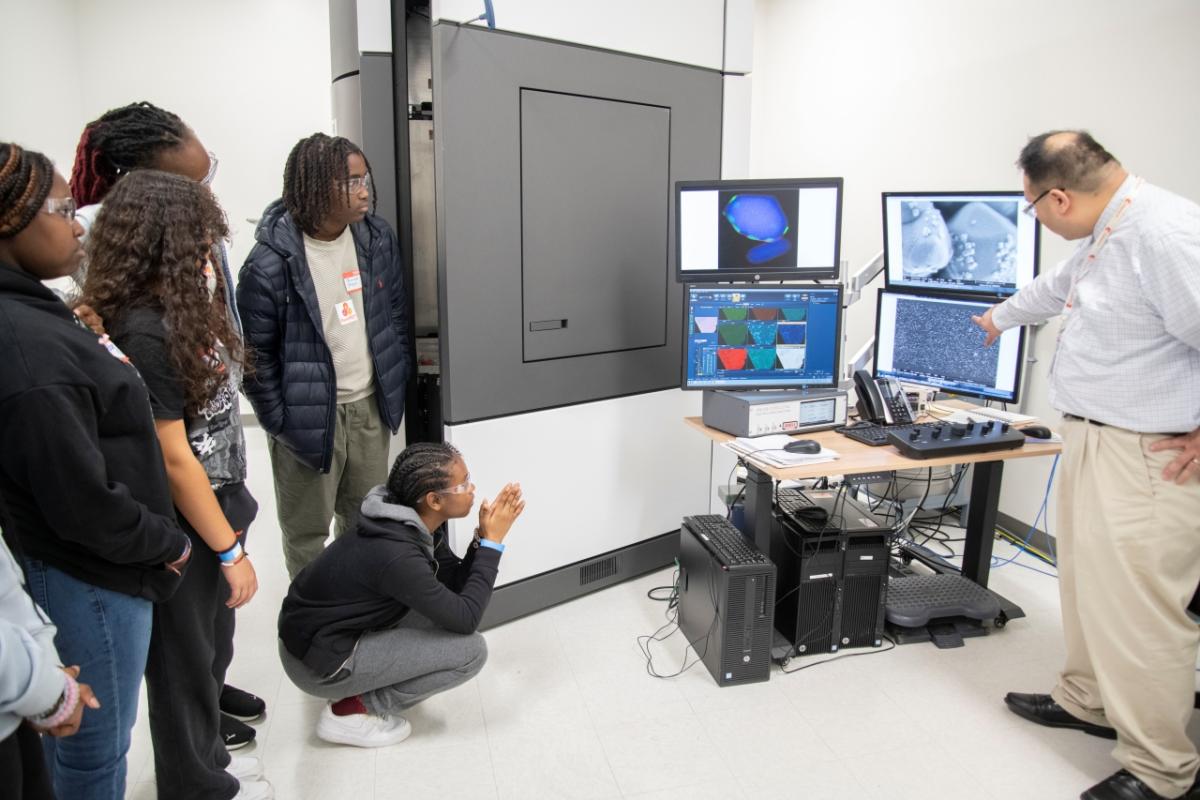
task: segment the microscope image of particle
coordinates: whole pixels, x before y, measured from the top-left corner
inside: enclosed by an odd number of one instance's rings
[[[949,279],[965,279],[984,282],[1013,283],[1016,279],[1016,252],[1017,230],[1015,221],[988,202],[968,202],[949,218],[947,225],[953,246],[953,255],[942,277]]]
[[[731,198],[724,209],[723,215],[732,228],[740,235],[752,241],[762,242],[748,250],[747,259],[751,264],[760,264],[774,259],[790,251],[793,247],[786,237],[791,225],[777,198],[771,195],[739,194]]]
[[[930,201],[910,201],[901,203],[902,226],[901,233],[903,276],[908,279],[929,278],[945,268],[951,260],[953,249],[950,233],[940,211]]]

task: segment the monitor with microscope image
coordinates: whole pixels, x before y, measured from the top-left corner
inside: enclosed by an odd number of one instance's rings
[[[1026,200],[1021,191],[997,192],[883,193],[885,280],[887,287],[962,292],[999,297],[1011,295],[1037,277],[1039,255],[1039,226],[1035,218],[1021,212]]]
[[[808,178],[798,179],[707,181],[685,181],[676,183],[677,279],[681,281],[789,280],[836,279],[839,275],[842,178]]]

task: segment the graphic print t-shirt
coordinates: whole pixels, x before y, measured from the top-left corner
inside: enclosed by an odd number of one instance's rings
[[[230,484],[244,482],[246,475],[246,451],[240,416],[238,393],[240,370],[235,364],[231,369],[223,351],[210,354],[214,368],[225,372],[228,378],[211,400],[192,417],[185,414],[185,391],[167,345],[167,331],[162,312],[156,309],[142,308],[128,312],[108,333],[139,371],[149,391],[153,416],[159,420],[184,420],[191,449],[204,468],[214,489]]]

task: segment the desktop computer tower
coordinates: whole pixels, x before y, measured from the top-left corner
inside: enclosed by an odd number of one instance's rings
[[[881,645],[884,628],[888,578],[888,566],[892,528],[879,531],[861,531],[845,534],[840,641],[844,647],[872,647]]]
[[[777,493],[771,555],[778,571],[776,630],[793,646],[793,655],[834,652],[843,647],[878,646],[882,641],[892,523],[839,491],[785,489]]]
[[[719,521],[728,527],[728,533],[734,536],[757,557],[758,549],[723,517],[684,518],[680,533],[678,624],[694,650],[720,687],[765,681],[769,679],[776,583],[775,567],[764,556],[759,563],[741,563],[728,557],[712,544],[712,538],[695,520]]]

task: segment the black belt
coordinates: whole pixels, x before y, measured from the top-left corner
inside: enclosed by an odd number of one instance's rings
[[[1062,417],[1072,420],[1086,422],[1092,425],[1100,427],[1108,427],[1108,424],[1097,420],[1086,418],[1073,414],[1064,412]],[[1150,434],[1153,435],[1159,435],[1173,437],[1187,435],[1184,433],[1161,433],[1159,434]]]

